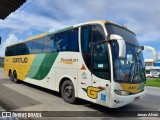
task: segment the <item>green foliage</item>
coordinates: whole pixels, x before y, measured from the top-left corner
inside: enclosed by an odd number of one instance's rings
[[[1,64],[0,62],[0,68],[4,67],[3,66],[2,62]]]
[[[152,79],[148,79],[146,82],[146,85],[149,86],[160,87],[160,78],[150,78]]]

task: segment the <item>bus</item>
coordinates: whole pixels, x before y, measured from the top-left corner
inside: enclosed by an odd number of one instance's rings
[[[66,103],[74,103],[78,98],[111,108],[117,108],[123,106],[132,102],[140,99],[145,95],[146,91],[145,83],[146,79],[145,74],[145,66],[143,57],[142,50],[149,48],[145,46],[140,46],[135,34],[131,31],[125,27],[106,20],[95,20],[60,29],[54,32],[41,34],[20,42],[13,45],[7,46],[5,50],[4,67],[5,75],[9,76],[13,82],[23,81],[32,84],[49,89],[55,91],[60,92],[62,97]]]
[[[156,66],[146,66],[146,78],[160,78],[160,67]]]

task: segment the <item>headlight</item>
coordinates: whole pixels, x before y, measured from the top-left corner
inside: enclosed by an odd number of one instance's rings
[[[120,90],[115,90],[115,93],[119,95],[124,96],[129,95],[129,92],[128,91]]]

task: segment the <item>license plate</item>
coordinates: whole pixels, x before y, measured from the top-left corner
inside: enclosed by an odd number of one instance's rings
[[[136,97],[135,96],[134,101],[140,100],[140,96]]]

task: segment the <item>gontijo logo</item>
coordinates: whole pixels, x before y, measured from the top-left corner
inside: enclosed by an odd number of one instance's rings
[[[86,88],[82,88],[86,93],[87,91],[87,96],[93,99],[99,98],[98,97],[98,92],[102,91],[104,89],[101,89],[96,87],[88,86],[86,90]]]
[[[14,63],[27,63],[28,62],[28,58],[26,57],[22,58],[13,58],[12,61]]]

